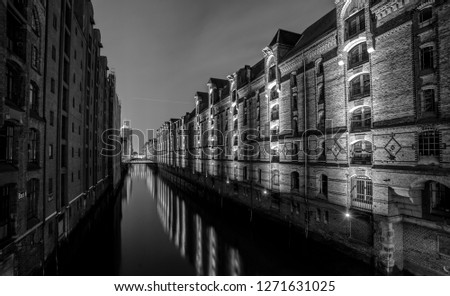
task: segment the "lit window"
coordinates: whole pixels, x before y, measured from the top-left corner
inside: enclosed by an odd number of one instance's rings
[[[359,141],[352,145],[352,164],[357,164],[370,165],[372,161],[372,145],[370,142],[366,141]]]
[[[352,207],[364,210],[372,210],[373,198],[373,186],[372,181],[370,178],[363,176],[359,176],[352,179]]]
[[[367,45],[365,42],[357,45],[348,53],[348,65],[349,69],[362,64],[368,61],[369,60],[369,56],[367,50]]]
[[[272,173],[272,185],[275,186],[279,186],[279,172],[278,170],[274,170]]]
[[[419,156],[422,157],[426,156],[437,157],[440,155],[440,151],[439,136],[438,132],[434,131],[426,131],[419,134]]]
[[[277,120],[279,120],[279,105],[276,105],[272,108],[271,113],[271,119],[272,121]]]
[[[356,99],[370,95],[370,78],[369,74],[364,74],[357,76],[350,81],[350,99]]]
[[[371,128],[371,111],[370,107],[365,106],[357,109],[352,113],[351,118],[351,132],[366,130]]]
[[[346,40],[355,36],[364,31],[365,31],[365,13],[364,9],[359,12],[348,18],[345,22],[345,32]]]

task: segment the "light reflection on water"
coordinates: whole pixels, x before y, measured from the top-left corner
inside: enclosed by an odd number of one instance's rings
[[[302,231],[297,232],[257,215],[250,221],[247,210],[225,202],[219,205],[212,205],[205,203],[203,197],[191,196],[176,189],[146,165],[131,165],[118,198],[109,212],[88,222],[95,226],[84,239],[80,238],[75,240],[82,245],[71,258],[65,273],[76,275],[133,275],[148,276],[163,275],[167,276],[178,275],[364,275],[373,274],[370,267],[338,252],[329,247],[302,240]]]

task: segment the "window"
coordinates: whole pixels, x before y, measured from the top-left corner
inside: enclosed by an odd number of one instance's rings
[[[351,131],[354,132],[366,130],[371,128],[371,111],[370,107],[364,106],[353,111],[352,115],[351,116]]]
[[[419,157],[439,157],[440,153],[439,134],[437,131],[426,131],[419,134]]]
[[[51,78],[51,82],[50,89],[52,93],[55,93],[55,79],[53,78]]]
[[[49,159],[53,159],[54,155],[53,144],[50,144],[48,149],[49,149],[48,151],[48,155]]]
[[[369,74],[362,74],[358,76],[357,76],[350,81],[350,98],[351,100],[356,99],[370,95],[370,78]]]
[[[271,114],[271,121],[278,120],[279,120],[279,105],[274,105],[276,106],[272,107]]]
[[[248,112],[247,101],[244,101],[244,113],[243,124],[246,125],[247,125],[248,121]]]
[[[278,170],[274,170],[272,173],[272,186],[279,186],[279,172]]]
[[[243,180],[248,180],[248,168],[245,166],[243,169]]]
[[[294,71],[292,74],[291,72],[290,78],[290,82],[291,88],[297,87],[297,81],[296,74]]]
[[[298,111],[298,93],[297,95],[296,93],[292,95],[292,111]]]
[[[40,63],[39,52],[37,47],[33,45],[32,47],[31,56],[31,65],[35,70],[39,70]]]
[[[318,103],[317,120],[317,127],[319,130],[323,130],[325,127],[325,112],[324,103],[320,103],[319,105]]]
[[[28,153],[28,163],[37,164],[38,164],[38,144],[39,138],[37,130],[33,129],[31,129],[29,133]]]
[[[432,89],[425,89],[422,91],[421,100],[421,109],[422,113],[435,113],[437,108],[437,106],[435,98],[435,89],[431,88]]]
[[[420,62],[421,62],[420,66],[422,71],[427,70],[433,70],[434,68],[434,47],[432,46],[429,46],[421,48],[420,53]]]
[[[27,218],[29,221],[38,218],[38,206],[39,184],[39,180],[37,179],[31,179],[31,180],[27,182]]]
[[[323,74],[324,72],[323,62],[324,61],[320,60],[316,62],[316,72],[317,76],[319,76]]]
[[[18,106],[21,105],[21,99],[20,101],[21,95],[20,96],[21,90],[21,82],[20,73],[13,67],[9,65],[7,65],[6,80],[7,83],[6,88],[7,91],[6,96],[6,100]]]
[[[33,7],[32,14],[31,23],[31,27],[34,32],[39,36],[40,34],[40,27],[38,15],[36,8],[37,7]]]
[[[352,185],[352,207],[357,208],[363,210],[372,211],[373,195],[373,186],[372,181],[370,178],[363,176],[358,176],[352,179],[353,184]]]
[[[10,213],[10,196],[12,195],[13,187],[12,185],[5,185],[0,187],[0,241],[10,236]]]
[[[369,60],[369,55],[367,51],[367,44],[364,42],[355,46],[348,54],[348,68],[350,69],[366,62]]]
[[[324,89],[323,85],[321,85],[318,87],[317,94],[318,104],[323,104],[325,102],[325,98]]]
[[[268,82],[271,82],[276,79],[276,65],[272,65],[269,69],[269,73]]]
[[[327,176],[322,174],[322,175],[319,176],[319,193],[326,197],[328,196],[328,178]]]
[[[50,120],[50,126],[54,126],[54,111],[50,111],[50,117],[49,122]]]
[[[52,46],[51,56],[53,61],[56,61],[56,47],[54,46]]]
[[[34,82],[31,82],[29,88],[29,99],[31,106],[31,111],[35,113],[38,113],[39,111],[39,107],[38,96],[39,90],[37,86]]]
[[[419,23],[423,25],[425,25],[425,21],[427,24],[432,19],[433,15],[433,11],[432,7],[428,7],[423,9],[419,12]]]
[[[370,142],[366,141],[359,141],[352,145],[352,164],[355,164],[370,165],[372,161],[372,145]]]
[[[258,171],[258,183],[262,184],[260,183],[262,183],[262,171],[260,168]]]
[[[48,181],[48,195],[52,195],[53,193],[53,178],[49,178]]]
[[[425,184],[424,192],[425,194],[425,202],[430,204],[428,209],[431,214],[450,216],[450,189],[444,185],[440,183],[432,181],[430,181]]]
[[[345,22],[345,34],[346,40],[351,38],[355,36],[364,31],[365,31],[365,13],[364,9],[359,12],[349,17]]]
[[[270,100],[278,99],[279,95],[278,91],[278,87],[276,85],[271,89],[270,94]]]
[[[298,172],[292,172],[291,175],[291,190],[299,190],[300,178],[300,176]]]
[[[57,24],[58,20],[57,22],[57,17],[55,13],[53,16],[53,27],[56,31],[57,29]]]

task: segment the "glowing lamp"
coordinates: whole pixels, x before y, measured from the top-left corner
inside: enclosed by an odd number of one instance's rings
[[[351,216],[350,213],[346,212],[348,213],[345,213],[345,217],[348,218],[352,217]]]
[[[367,50],[368,53],[370,54],[374,52],[376,50],[372,47],[369,47]]]
[[[340,66],[344,66],[344,61],[343,60],[339,60],[338,65]]]

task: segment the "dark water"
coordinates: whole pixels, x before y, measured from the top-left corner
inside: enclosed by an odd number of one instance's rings
[[[59,273],[69,275],[138,275],[145,276],[168,275],[372,275],[372,267],[335,250],[331,247],[305,240],[303,232],[254,214],[251,220],[248,209],[226,202],[207,202],[207,200],[221,201],[219,197],[190,196],[173,188],[155,172],[145,165],[133,165],[130,169],[121,191],[117,196],[109,198],[69,240],[70,247],[63,248],[59,253]]]

